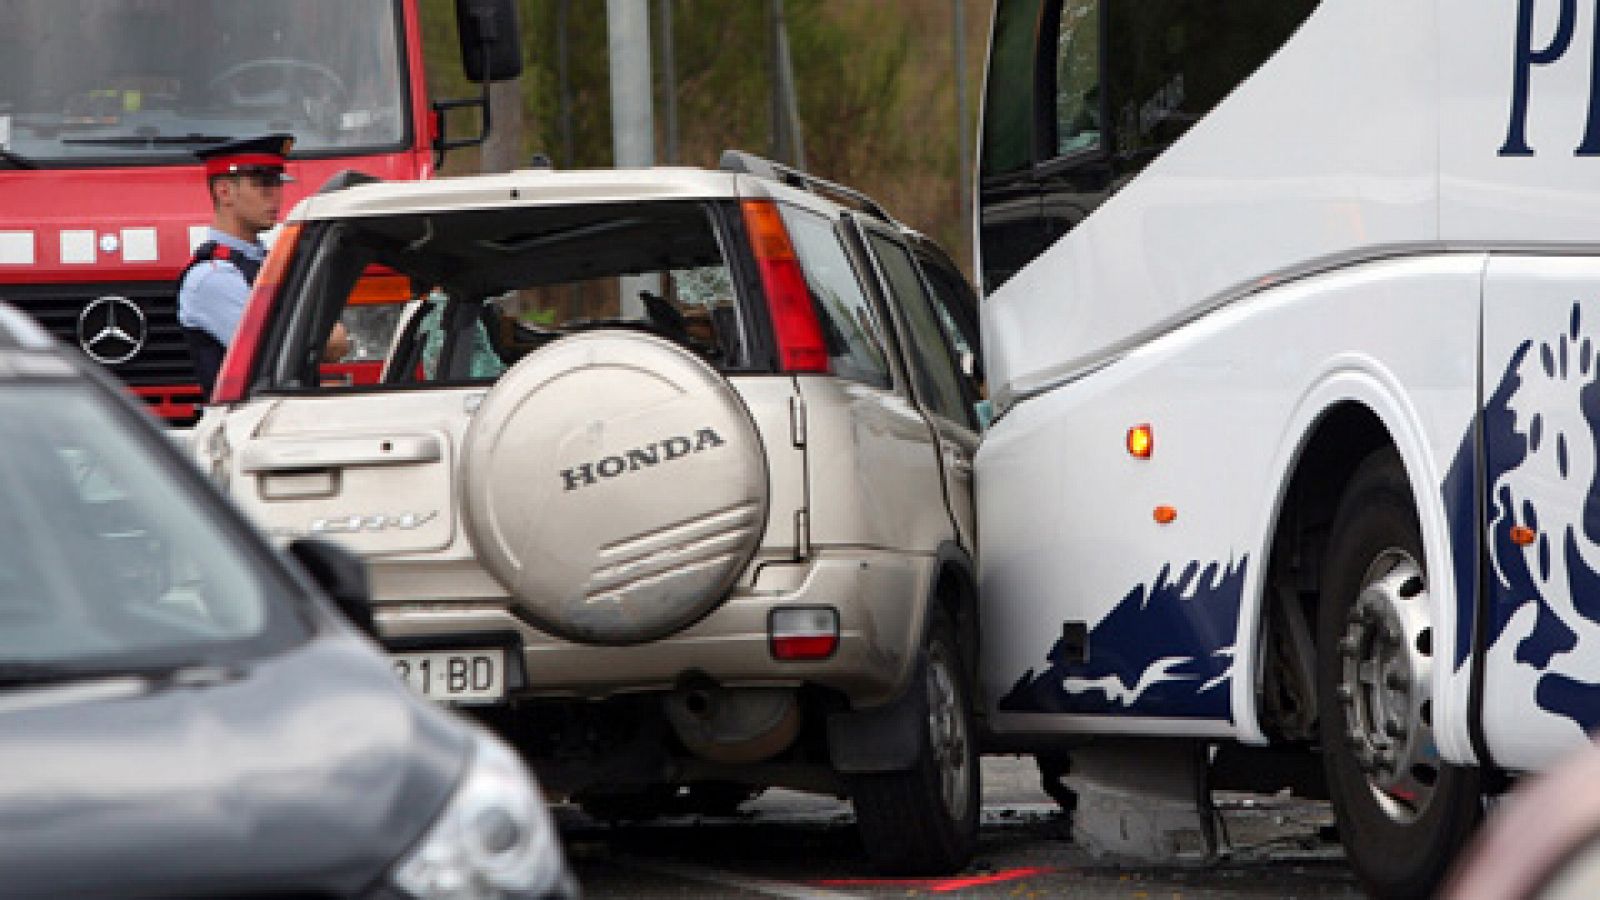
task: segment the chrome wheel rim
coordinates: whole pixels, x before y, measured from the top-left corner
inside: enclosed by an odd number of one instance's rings
[[[1346,728],[1345,740],[1380,809],[1395,823],[1410,824],[1425,814],[1441,770],[1431,726],[1431,685],[1434,635],[1429,594],[1423,570],[1411,553],[1392,547],[1377,555],[1363,577],[1359,594],[1348,615],[1339,645],[1340,675],[1337,692]]]
[[[970,799],[971,768],[969,764],[967,722],[962,712],[960,689],[941,646],[935,645],[929,659],[927,680],[929,737],[940,785],[941,796],[945,808],[955,821],[967,816]]]

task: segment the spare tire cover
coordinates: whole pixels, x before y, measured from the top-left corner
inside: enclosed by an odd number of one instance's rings
[[[645,333],[613,329],[566,337],[537,350],[512,367],[486,395],[465,435],[463,518],[480,561],[538,627],[569,640],[606,644],[642,642],[666,636],[696,621],[720,604],[759,544],[766,520],[768,477],[762,443],[748,410],[726,379],[683,347]]]

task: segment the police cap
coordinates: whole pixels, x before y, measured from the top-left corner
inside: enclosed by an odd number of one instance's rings
[[[197,151],[195,155],[205,163],[205,170],[208,177],[235,175],[275,175],[280,182],[293,181],[285,172],[285,162],[294,145],[293,135],[278,133],[217,144]]]

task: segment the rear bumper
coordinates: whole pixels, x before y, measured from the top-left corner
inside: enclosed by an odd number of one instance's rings
[[[553,637],[516,615],[508,598],[457,598],[378,603],[374,613],[385,639],[446,645],[449,635],[517,634],[527,685],[512,691],[511,699],[538,697],[602,698],[614,694],[673,689],[689,676],[704,676],[726,686],[822,685],[842,692],[854,708],[875,707],[895,697],[912,671],[923,630],[935,558],[853,550],[824,553],[804,563],[765,563],[717,609],[697,623],[666,639],[625,646],[582,645]],[[838,651],[825,660],[778,661],[769,650],[769,615],[775,608],[818,605],[836,609],[841,623]],[[390,564],[378,579],[379,583],[403,580],[405,564]]]

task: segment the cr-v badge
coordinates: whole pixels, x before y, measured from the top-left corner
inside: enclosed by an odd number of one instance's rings
[[[113,365],[125,362],[134,357],[142,348],[148,337],[147,319],[139,306],[125,296],[101,296],[88,304],[78,318],[76,334],[79,345],[91,358],[103,364]]]
[[[438,516],[438,509],[424,513],[408,512],[396,514],[360,514],[319,518],[309,524],[308,531],[312,534],[325,534],[371,532],[379,532],[389,530],[412,530],[423,526]]]

